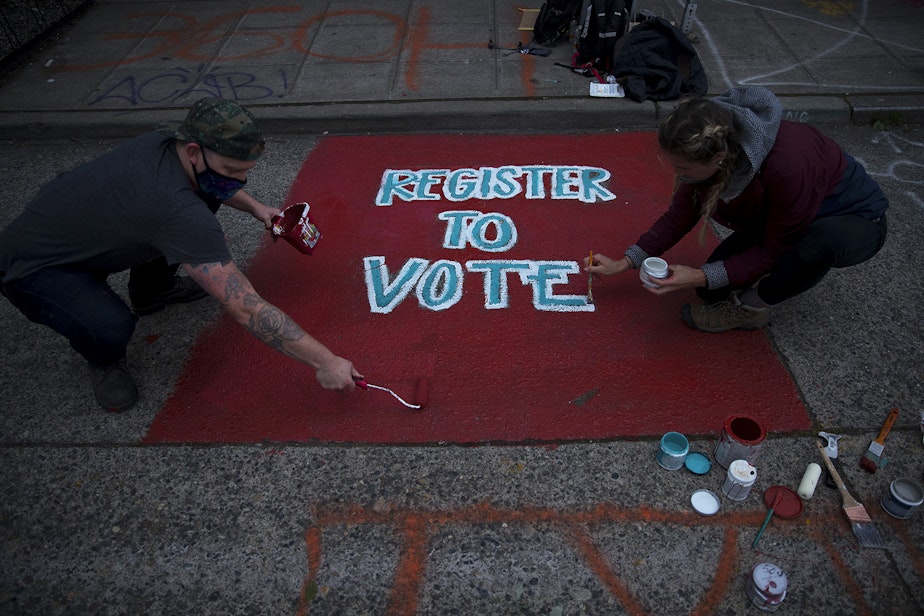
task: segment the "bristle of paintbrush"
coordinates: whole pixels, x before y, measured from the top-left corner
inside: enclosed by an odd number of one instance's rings
[[[844,507],[844,511],[850,521],[853,532],[861,547],[881,549],[885,547],[882,538],[862,504],[854,507]]]
[[[820,442],[816,443],[825,464],[832,476],[842,497],[844,511],[851,525],[853,532],[861,547],[874,548],[885,548],[884,544],[880,535],[863,505],[848,492],[840,476]]]
[[[875,473],[878,468],[878,463],[879,459],[878,456],[874,459],[868,452],[860,459],[860,466],[865,470],[870,473]]]

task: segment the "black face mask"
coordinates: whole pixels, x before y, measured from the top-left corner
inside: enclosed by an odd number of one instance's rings
[[[223,175],[213,170],[209,165],[206,158],[204,149],[202,149],[202,159],[206,168],[204,171],[196,173],[196,180],[200,191],[206,195],[222,201],[231,197],[245,185],[247,181]]]

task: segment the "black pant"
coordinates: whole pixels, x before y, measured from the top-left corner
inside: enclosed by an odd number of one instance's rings
[[[757,290],[759,298],[770,305],[778,304],[813,287],[833,268],[843,268],[861,263],[873,257],[883,247],[887,233],[887,226],[885,214],[874,221],[860,216],[848,215],[825,217],[814,221],[793,249],[786,253],[759,282]],[[732,255],[742,252],[757,243],[757,238],[736,231],[723,241],[709,257],[708,262],[724,261]],[[726,287],[714,290],[699,288],[696,293],[709,304],[725,298],[733,291],[751,287]]]
[[[168,290],[174,286],[174,278],[180,265],[168,265],[165,257],[160,257],[146,263],[131,268],[128,285],[129,296],[134,299],[157,294]]]

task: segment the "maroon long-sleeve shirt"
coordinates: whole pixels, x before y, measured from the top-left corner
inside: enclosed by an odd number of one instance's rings
[[[754,246],[728,258],[724,265],[730,285],[737,286],[753,283],[769,271],[785,252],[791,249],[815,218],[824,199],[835,192],[847,166],[847,161],[839,145],[809,125],[782,120],[774,144],[754,177],[739,195],[727,202],[720,201],[713,216],[717,222],[735,231],[743,232],[755,238]],[[637,245],[649,255],[660,255],[673,246],[698,223],[709,184],[682,184],[674,195],[670,207],[638,241]]]

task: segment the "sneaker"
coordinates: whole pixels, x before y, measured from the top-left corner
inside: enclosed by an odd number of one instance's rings
[[[151,294],[135,293],[129,292],[132,308],[135,313],[140,316],[148,315],[162,310],[169,304],[193,302],[202,299],[208,295],[198,284],[189,277],[181,276],[174,276],[174,283],[172,287],[158,293]]]
[[[136,403],[138,396],[138,392],[134,382],[127,368],[126,360],[122,360],[105,366],[90,364],[91,382],[96,399],[102,408],[112,412],[120,412],[128,409]]]
[[[769,319],[769,309],[759,309],[741,304],[736,294],[729,298],[712,304],[705,304],[693,306],[687,303],[683,306],[681,312],[684,322],[690,327],[701,331],[714,333],[727,331],[735,329],[752,330],[764,327]]]

